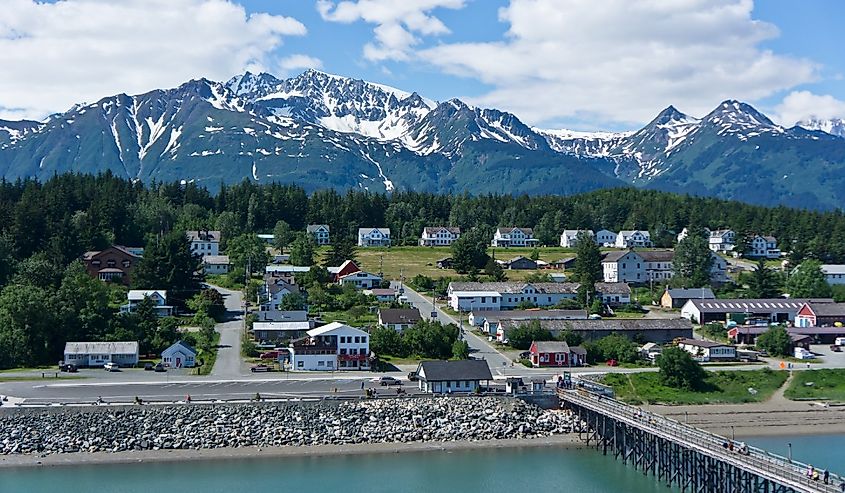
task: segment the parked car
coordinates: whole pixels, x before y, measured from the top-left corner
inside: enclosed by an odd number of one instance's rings
[[[610,359],[606,361],[607,366],[613,367],[618,366],[618,361],[614,359]]]
[[[382,376],[374,379],[373,378],[373,382],[378,382],[382,386],[398,385],[402,385],[401,380],[395,378],[390,376]]]
[[[108,362],[104,364],[104,370],[112,372],[116,371],[120,371],[120,368],[118,364],[113,362]]]
[[[835,345],[831,345],[830,348],[833,352],[842,352],[841,346],[834,344]]]
[[[165,372],[167,371],[165,366],[161,363],[159,363],[155,365],[154,370],[156,372]]]
[[[146,362],[148,363],[145,363],[144,368],[145,371],[150,371],[154,370],[154,364],[150,362]]]
[[[78,371],[76,365],[72,364],[64,364],[60,366],[60,371],[65,372],[74,373]]]
[[[250,368],[251,372],[255,373],[256,372],[269,372],[273,370],[270,366],[263,364],[258,364],[256,365],[255,365]]]
[[[530,352],[528,351],[524,351],[519,354],[519,359],[529,359],[530,357]]]
[[[268,351],[260,354],[259,358],[263,360],[265,359],[274,360],[272,359],[277,359],[279,355],[279,351],[273,350],[275,351]]]
[[[409,381],[418,381],[419,379],[418,375],[417,375],[416,371],[412,371],[408,373],[408,377],[407,375]]]

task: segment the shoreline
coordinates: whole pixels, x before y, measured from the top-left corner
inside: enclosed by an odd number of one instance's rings
[[[376,454],[384,454],[503,449],[544,447],[549,446],[564,449],[587,449],[586,444],[579,440],[576,433],[537,438],[495,439],[471,441],[368,443],[341,445],[322,445],[267,447],[249,447],[202,449],[169,449],[115,452],[81,452],[66,454],[52,454],[45,456],[30,454],[0,456],[0,469],[13,468],[64,467],[71,466],[111,464],[141,464],[170,462],[234,460],[259,458],[312,457],[325,457]]]

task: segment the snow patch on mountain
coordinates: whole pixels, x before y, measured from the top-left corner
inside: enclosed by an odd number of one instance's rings
[[[820,131],[839,137],[845,138],[845,119],[837,118],[823,119],[812,117],[798,122],[797,121],[796,126],[813,131]]]

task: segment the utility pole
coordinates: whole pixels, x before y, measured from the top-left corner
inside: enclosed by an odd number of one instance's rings
[[[382,254],[381,253],[379,257],[380,259],[380,264],[379,277],[383,278],[383,265],[384,255]]]

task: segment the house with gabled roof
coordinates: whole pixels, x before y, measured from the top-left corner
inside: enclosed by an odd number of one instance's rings
[[[351,370],[365,370],[369,369],[370,346],[369,333],[336,321],[326,325],[309,330],[306,337],[293,341],[290,346],[291,362],[293,370],[318,371]]]
[[[539,240],[534,237],[534,233],[532,228],[507,227],[498,227],[491,242],[491,246],[496,247],[528,247],[539,245]]]
[[[204,257],[210,255],[219,256],[219,246],[221,238],[221,231],[200,230],[198,231],[186,231],[186,235],[190,243],[190,249],[192,254]]]
[[[120,306],[121,313],[131,313],[135,312],[142,301],[147,298],[152,301],[156,315],[160,317],[172,316],[175,311],[175,307],[167,304],[167,290],[130,290],[127,294],[127,304]]]
[[[419,243],[420,246],[449,246],[461,236],[461,230],[457,227],[445,227],[439,226],[437,227],[424,227]]]
[[[773,259],[781,258],[781,251],[777,246],[777,241],[775,237],[771,236],[754,235],[751,239],[748,246],[748,250],[745,255],[747,257]]]
[[[358,233],[358,240],[357,245],[360,247],[389,247],[391,244],[391,233],[389,228],[359,228]]]
[[[823,273],[828,284],[833,285],[845,284],[845,265],[839,264],[824,264],[820,266]]]
[[[586,350],[580,346],[570,347],[565,341],[533,341],[529,349],[529,359],[533,367],[537,368],[544,367],[574,367],[581,366],[586,363]]]
[[[487,362],[483,360],[459,360],[457,361],[424,361],[420,363],[416,371],[419,388],[422,392],[437,394],[466,393],[472,393],[481,387],[481,382],[489,383],[493,378]]]
[[[84,253],[81,259],[89,275],[102,281],[121,283],[128,286],[131,280],[131,273],[142,258],[143,248],[113,245],[101,251],[89,251]]]
[[[617,234],[614,246],[620,248],[643,248],[652,247],[653,245],[651,240],[649,231],[645,230],[622,230]]]
[[[706,299],[711,300],[716,298],[713,292],[710,288],[694,288],[690,289],[680,288],[673,288],[671,289],[667,286],[661,298],[661,306],[664,308],[682,308],[687,301],[691,299]]]
[[[330,245],[330,230],[329,225],[325,224],[312,224],[306,226],[306,233],[312,237],[318,246],[326,245]]]
[[[575,248],[577,244],[578,235],[585,234],[595,242],[593,230],[564,230],[560,236],[560,246],[566,248]]]
[[[197,351],[185,342],[180,339],[161,353],[162,364],[172,368],[193,368],[196,364]]]
[[[594,238],[597,244],[602,247],[614,247],[618,236],[618,234],[612,231],[605,229],[603,229],[596,232]]]

